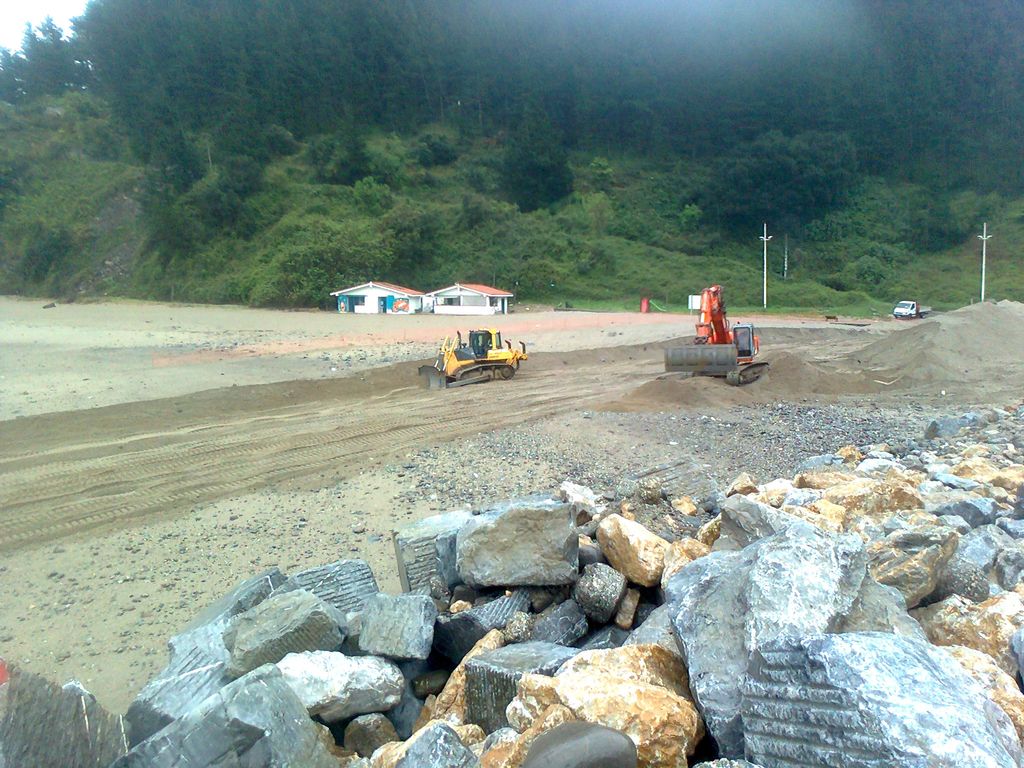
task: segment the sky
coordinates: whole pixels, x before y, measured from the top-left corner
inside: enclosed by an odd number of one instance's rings
[[[42,22],[48,14],[67,33],[70,29],[70,19],[83,13],[88,0],[0,0],[0,46],[13,50],[20,49],[26,22],[30,22],[35,26]]]

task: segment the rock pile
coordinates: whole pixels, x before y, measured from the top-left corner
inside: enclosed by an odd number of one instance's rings
[[[169,665],[142,690],[123,718],[106,712],[76,683],[60,687],[0,662],[0,767],[61,765],[88,768],[197,768],[211,765],[376,768],[630,768],[844,766],[1022,768],[1024,628],[1024,408],[964,415],[930,425],[922,441],[852,447],[806,460],[791,477],[760,482],[744,473],[723,492],[706,487],[693,499],[665,472],[650,472],[603,495],[565,482],[554,497],[517,500],[475,513],[455,512],[421,521],[393,535],[402,595],[384,595],[365,561],[345,559],[287,577],[276,569],[243,582],[169,641]]]

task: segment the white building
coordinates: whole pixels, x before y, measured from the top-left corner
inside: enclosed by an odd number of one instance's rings
[[[385,282],[373,281],[334,292],[329,295],[337,299],[338,313],[374,314],[382,313],[391,314],[409,314],[422,311],[424,294],[416,290]]]
[[[427,293],[424,297],[424,307],[428,309],[432,306],[434,314],[461,315],[484,315],[507,314],[509,301],[515,295],[506,291],[481,284],[463,284],[457,283],[448,287]]]

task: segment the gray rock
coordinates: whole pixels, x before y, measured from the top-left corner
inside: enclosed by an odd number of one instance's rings
[[[929,597],[928,602],[933,603],[941,601],[953,595],[958,595],[974,602],[981,602],[989,598],[989,583],[987,574],[972,562],[955,555],[946,565],[941,573],[935,592]]]
[[[577,644],[581,651],[613,649],[622,646],[630,636],[630,632],[613,625],[596,630],[583,638]]]
[[[582,638],[588,631],[588,623],[586,617],[578,603],[574,600],[566,600],[554,606],[549,607],[536,618],[531,638],[536,641],[556,643],[562,645],[572,645]]]
[[[963,491],[951,491],[943,493],[930,495],[924,499],[924,510],[940,517],[947,515],[955,515],[961,517],[973,528],[994,523],[997,519],[1000,507],[994,500]]]
[[[419,731],[407,744],[403,754],[394,765],[394,768],[478,768],[479,762],[473,752],[463,745],[455,731],[447,725],[439,722]]]
[[[819,500],[823,496],[822,492],[814,489],[802,488],[794,488],[787,493],[780,506],[782,507],[791,506],[801,506],[805,507]]]
[[[880,584],[870,577],[866,577],[862,583],[860,591],[848,615],[841,624],[837,632],[886,632],[927,642],[927,636],[920,624],[908,614],[905,600],[900,591],[893,587]]]
[[[1023,755],[1011,720],[981,691],[951,656],[925,643],[882,632],[781,638],[764,644],[752,654],[748,681],[744,684],[742,708],[747,757],[768,768],[797,765],[924,766],[931,768],[1018,768]]]
[[[673,615],[672,624],[689,672],[691,689],[710,733],[724,757],[741,758],[744,749],[740,707],[740,683],[744,679],[750,652],[773,638],[835,631],[851,611],[867,572],[863,541],[854,536],[832,536],[800,521],[737,552],[714,552],[695,561],[670,579],[665,590]]]
[[[1011,519],[1006,517],[1003,517],[997,520],[996,525],[1013,538],[1017,540],[1024,539],[1024,520]]]
[[[714,542],[713,549],[717,551],[732,551],[741,549],[756,541],[781,531],[799,519],[794,516],[741,495],[734,495],[727,498],[721,506],[721,525],[719,538]]]
[[[676,655],[681,655],[680,647],[672,627],[672,605],[666,603],[657,608],[646,618],[642,624],[633,630],[623,645],[652,644],[657,644]]]
[[[761,766],[756,765],[745,760],[736,760],[720,759],[705,763],[701,763],[702,768],[761,768]]]
[[[856,466],[856,472],[866,475],[883,476],[891,470],[896,469],[900,471],[906,468],[899,462],[891,458],[880,457],[878,456],[873,457],[869,455]]]
[[[370,757],[375,750],[387,743],[400,740],[394,727],[386,717],[378,713],[359,716],[352,720],[345,728],[343,738],[343,744],[346,749],[355,753],[362,757]]]
[[[459,530],[472,516],[470,512],[455,511],[445,514],[429,517],[392,533],[401,586],[404,592],[410,592],[429,584],[432,577],[437,576],[449,587],[455,586],[459,580],[456,568],[456,537]]]
[[[945,417],[932,420],[926,428],[924,435],[926,440],[931,440],[937,438],[943,438],[956,436],[964,428],[971,425],[971,421],[965,417]]]
[[[359,641],[360,650],[366,653],[404,660],[413,659],[425,659],[430,655],[434,634],[434,627],[438,614],[437,609],[432,599],[424,595],[408,595],[392,596],[380,593],[368,599],[362,614]]]
[[[492,629],[504,629],[515,613],[528,611],[530,604],[530,598],[528,590],[516,590],[509,595],[503,596],[484,604],[456,614],[439,615],[435,626],[434,641],[435,649],[451,661],[457,664],[470,649]]]
[[[483,652],[478,654],[466,662],[466,681],[465,688],[467,721],[479,725],[488,733],[508,725],[505,712],[508,705],[516,694],[516,685],[523,674],[553,675],[563,663],[577,654],[578,650],[551,643],[532,641]]]
[[[981,488],[981,484],[975,481],[955,475],[948,472],[936,474],[932,479],[943,484],[947,487],[964,491],[973,491]]]
[[[500,745],[513,743],[517,741],[520,735],[514,728],[508,727],[498,729],[487,736],[482,744],[482,752],[485,753],[494,747]]]
[[[579,566],[581,570],[585,570],[586,566],[597,563],[608,564],[600,548],[597,544],[586,545],[580,546],[578,554]]]
[[[283,593],[276,593],[254,607],[232,619],[222,637],[230,655],[225,671],[229,678],[237,678],[263,665],[276,663],[289,653],[316,650],[338,650],[344,638],[341,624],[345,621],[338,611],[310,592],[300,590]]]
[[[290,577],[279,587],[275,590],[274,595],[297,590],[305,590],[312,593],[344,614],[362,609],[366,601],[380,590],[370,567],[364,560],[348,559],[335,562],[303,571]]]
[[[459,576],[472,587],[522,586],[548,586],[574,583],[578,574],[578,542],[571,505],[547,499],[534,498],[511,502],[476,516],[459,531],[457,538],[457,565]]]
[[[636,768],[638,764],[637,750],[631,739],[623,733],[603,726],[585,722],[571,722],[562,724],[538,736],[531,744],[521,768]]]
[[[399,668],[385,660],[372,657],[349,657],[337,652],[313,651],[289,654],[276,664],[285,681],[306,707],[310,716],[316,716],[328,724],[353,716],[389,710],[399,703],[405,683]]]
[[[223,642],[222,634],[231,618],[256,606],[286,579],[279,569],[274,568],[243,582],[199,613],[181,633],[172,637],[168,642],[169,658],[167,666],[140,691],[126,713],[132,745],[138,743],[189,711],[230,681],[224,671],[230,655]]]
[[[823,469],[833,465],[841,465],[843,461],[841,457],[834,454],[824,454],[807,458],[798,464],[794,471],[794,474],[800,474]]]
[[[503,630],[503,634],[506,643],[518,643],[528,641],[532,636],[536,616],[522,611],[517,611],[511,617]]]
[[[417,696],[413,681],[420,676],[428,673],[431,669],[429,663],[423,660],[411,660],[399,663],[399,668],[406,682],[398,705],[386,712],[386,716],[392,723],[401,739],[407,739],[412,735],[413,729],[423,709],[423,701]]]
[[[1010,644],[1011,650],[1018,664],[1019,669],[1024,670],[1024,626],[1012,635]]]
[[[129,747],[124,718],[108,713],[92,695],[76,686],[61,687],[35,674],[0,660],[0,764],[15,768],[28,767],[51,768],[105,768],[125,754]]]
[[[974,529],[961,539],[955,556],[964,559],[973,563],[984,572],[991,571],[1000,550],[1014,544],[1013,538],[1000,528],[994,525],[986,525]]]
[[[607,623],[614,616],[627,588],[627,579],[611,566],[600,564],[586,566],[574,589],[574,597],[588,618],[598,624]]]
[[[996,557],[994,574],[1000,586],[1007,590],[1011,590],[1020,583],[1024,574],[1024,545],[1017,544],[1003,548]]]
[[[962,536],[970,532],[972,526],[964,519],[956,515],[943,515],[938,518],[941,524],[954,529],[956,532]]]
[[[275,768],[337,768],[338,762],[328,751],[319,737],[317,725],[309,718],[303,705],[284,681],[276,667],[267,665],[236,680],[213,694],[198,707],[133,748],[129,753],[112,764],[111,768],[205,768],[216,766]]]

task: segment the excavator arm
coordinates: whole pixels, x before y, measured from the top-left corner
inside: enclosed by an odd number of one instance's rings
[[[733,342],[733,338],[728,321],[722,296],[722,289],[720,285],[714,285],[702,291],[699,320],[696,327],[696,334],[695,343],[702,344],[729,344]]]

